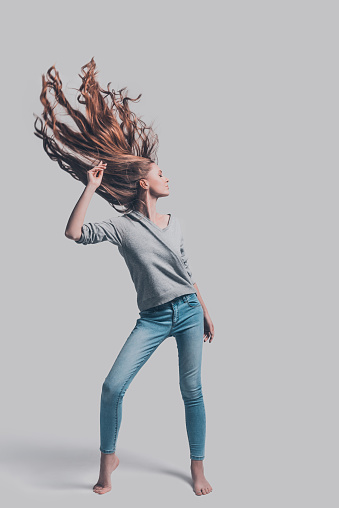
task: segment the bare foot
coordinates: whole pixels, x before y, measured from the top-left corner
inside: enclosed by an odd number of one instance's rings
[[[193,489],[196,495],[201,496],[199,495],[204,495],[209,493],[212,491],[212,487],[206,479],[204,473],[203,464],[203,460],[191,460],[191,471],[193,482]]]
[[[111,489],[111,474],[116,468],[119,464],[119,460],[115,453],[111,454],[104,454],[102,451],[101,453],[100,472],[98,482],[94,485],[93,490],[95,493],[102,494],[109,492]]]

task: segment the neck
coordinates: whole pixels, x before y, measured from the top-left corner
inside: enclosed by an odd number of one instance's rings
[[[147,194],[141,197],[145,204],[141,203],[136,207],[136,210],[140,212],[150,219],[151,220],[155,222],[155,220],[157,216],[156,207],[158,197],[150,196],[148,192]]]

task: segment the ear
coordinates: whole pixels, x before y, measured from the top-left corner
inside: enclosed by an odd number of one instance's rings
[[[144,179],[140,179],[139,181],[140,185],[143,189],[147,189],[148,187],[148,182]]]

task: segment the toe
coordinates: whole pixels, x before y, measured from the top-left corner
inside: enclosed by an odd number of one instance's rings
[[[99,488],[94,490],[94,492],[99,494],[103,494],[109,491],[110,489],[111,488],[103,487],[99,487]]]

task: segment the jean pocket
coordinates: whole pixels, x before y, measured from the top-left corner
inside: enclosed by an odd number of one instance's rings
[[[191,307],[196,307],[201,305],[196,293],[193,293],[185,295],[185,299],[187,304]]]

